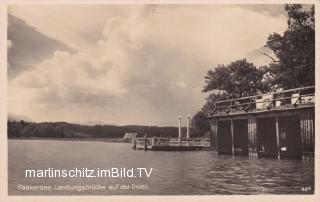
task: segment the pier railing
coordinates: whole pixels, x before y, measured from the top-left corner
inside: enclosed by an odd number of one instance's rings
[[[211,113],[211,116],[227,114],[238,113],[246,113],[252,111],[258,111],[278,109],[285,108],[295,108],[301,106],[314,106],[315,100],[315,86],[309,86],[307,87],[297,88],[283,91],[245,97],[216,102],[214,109]]]
[[[183,146],[195,146],[210,147],[210,139],[205,139],[199,138],[189,139],[169,138],[160,138],[155,137],[151,138],[136,138],[134,139],[136,147],[140,148],[144,147],[157,146],[178,146],[176,147]]]

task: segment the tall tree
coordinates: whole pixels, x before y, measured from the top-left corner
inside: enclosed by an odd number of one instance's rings
[[[269,36],[265,46],[269,48],[273,51],[276,58],[266,54],[265,55],[272,59],[272,63],[267,66],[256,68],[252,63],[248,63],[245,59],[236,61],[226,65],[219,65],[208,72],[205,78],[205,85],[203,91],[211,93],[206,99],[206,103],[201,110],[207,114],[212,110],[216,101],[229,99],[263,93],[280,88],[286,89],[311,85],[315,84],[315,30],[314,5],[309,10],[304,8],[299,4],[292,5],[285,5],[285,9],[288,14],[288,28],[282,35],[275,33]]]
[[[245,58],[241,60],[238,60],[228,65],[219,65],[212,70],[210,69],[205,77],[205,81],[206,85],[204,87],[203,92],[213,92],[214,98],[223,99],[230,98],[235,98],[252,95],[261,92],[268,90],[268,86],[263,82],[265,72],[264,69],[259,69],[252,63],[247,62]]]
[[[285,8],[288,14],[288,26],[286,31],[281,35],[277,33],[272,34],[269,36],[265,46],[272,50],[277,58],[275,60],[271,57],[273,61],[269,67],[269,71],[273,79],[271,80],[272,84],[285,89],[305,86],[314,85],[315,81],[315,30],[314,7],[313,5],[310,10],[307,10],[299,4],[294,4],[292,5],[286,5]]]
[[[212,109],[216,101],[228,99],[236,98],[253,95],[258,93],[262,93],[266,92],[270,90],[270,86],[265,82],[266,68],[258,68],[252,63],[247,62],[245,58],[241,60],[238,60],[227,65],[219,65],[213,69],[210,69],[205,77],[205,81],[206,85],[204,87],[203,92],[210,92],[209,96],[206,99],[206,103],[202,109],[205,113],[209,113]]]

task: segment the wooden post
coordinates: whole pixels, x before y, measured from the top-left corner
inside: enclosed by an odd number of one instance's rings
[[[258,142],[257,137],[257,122],[256,118],[253,118],[253,151],[254,157],[257,157],[258,155],[258,144],[257,140]]]
[[[311,147],[312,149],[311,158],[314,158],[315,156],[315,121],[314,123],[315,119],[315,116],[314,111],[311,111],[310,113],[311,117],[310,115],[311,127]]]
[[[233,119],[231,119],[231,134],[232,148],[232,155],[235,155],[234,148],[234,136],[233,123]]]
[[[276,131],[277,141],[277,145],[278,159],[280,159],[280,144],[279,133],[279,129],[278,116],[276,116]]]
[[[303,161],[306,157],[306,139],[305,135],[306,136],[305,128],[304,124],[305,126],[305,113],[301,113],[300,118],[300,128],[301,132],[300,133],[301,136],[302,156]]]
[[[217,121],[216,119],[212,119],[211,124],[212,135],[211,138],[211,146],[214,152],[216,153],[218,152],[217,143],[218,140],[217,135]]]
[[[248,148],[249,156],[252,157],[253,155],[253,151],[252,136],[253,136],[252,133],[253,135],[252,128],[252,118],[249,114],[248,121]]]
[[[257,125],[256,118],[251,115],[249,115],[248,118],[248,142],[249,156],[253,157],[257,157],[258,156],[257,149],[258,148],[257,143]]]
[[[147,138],[145,138],[144,141],[144,150],[147,150]]]

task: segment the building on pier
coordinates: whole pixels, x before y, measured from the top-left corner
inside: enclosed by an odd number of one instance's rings
[[[263,157],[288,158],[314,158],[315,138],[315,86],[306,87],[293,89],[277,92],[216,102],[214,110],[209,116],[212,133],[211,143],[213,150],[220,154],[245,155]]]

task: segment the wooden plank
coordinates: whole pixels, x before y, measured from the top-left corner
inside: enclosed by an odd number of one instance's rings
[[[306,138],[305,123],[305,113],[301,113],[301,125],[302,137],[303,143],[302,141],[303,148],[302,146],[303,157],[305,156],[306,150]]]
[[[257,127],[256,118],[254,117],[252,117],[253,134],[253,152],[254,156],[257,156]]]
[[[214,119],[212,120],[211,121],[211,126],[212,134],[211,143],[211,147],[212,147],[214,152],[217,152],[217,121],[218,120]]]
[[[280,156],[280,143],[279,140],[280,142],[279,137],[279,129],[278,116],[276,116],[276,130],[277,144],[278,158],[279,160]]]
[[[234,130],[233,123],[233,119],[231,119],[231,136],[232,150],[232,155],[234,155],[235,154],[234,149]]]
[[[307,111],[302,111],[300,117],[301,133],[301,137],[302,149],[303,159],[308,159],[313,157],[314,155],[314,147],[315,133],[314,112],[313,110],[305,110]]]
[[[249,156],[254,157],[258,156],[257,155],[257,133],[256,122],[256,118],[252,116],[249,116],[248,119],[248,142]]]
[[[311,144],[310,139],[310,118],[309,113],[307,113],[306,120],[306,132],[307,144],[308,152],[310,152],[310,142]]]
[[[252,156],[252,152],[251,139],[251,133],[252,135],[251,130],[252,126],[251,121],[251,116],[249,116],[248,121],[248,151],[249,149],[248,153],[249,151],[249,156]]]
[[[315,155],[315,112],[313,111],[311,111],[312,117],[312,121],[313,125],[312,129],[313,131],[312,135],[313,145],[312,143],[313,151],[312,149],[313,153],[312,157],[316,156]]]

